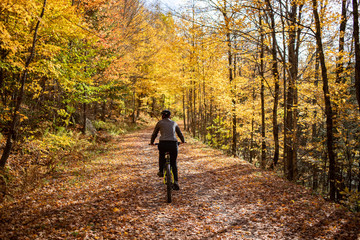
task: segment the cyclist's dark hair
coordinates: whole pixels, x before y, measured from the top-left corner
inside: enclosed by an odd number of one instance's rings
[[[172,113],[168,110],[163,110],[161,113],[162,117],[165,118],[169,118],[171,114]]]

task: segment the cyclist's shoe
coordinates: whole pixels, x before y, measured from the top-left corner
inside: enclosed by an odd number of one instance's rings
[[[180,190],[180,189],[179,185],[177,181],[175,181],[173,185],[173,189],[176,190]]]
[[[160,177],[163,177],[164,176],[163,172],[159,171],[157,175]]]

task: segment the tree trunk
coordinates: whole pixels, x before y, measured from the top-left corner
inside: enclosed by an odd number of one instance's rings
[[[333,120],[334,138],[334,142],[336,142],[337,135],[338,131],[341,110],[338,104],[341,100],[345,93],[343,89],[340,85],[341,85],[345,82],[344,69],[344,58],[343,53],[344,55],[345,33],[346,29],[347,17],[346,0],[342,0],[342,6],[340,26],[339,31],[340,31],[339,42],[339,50],[338,54],[339,54],[336,65],[336,83],[339,87],[336,88],[339,89],[338,94],[335,95]],[[340,186],[339,184],[336,191],[337,197],[338,195],[338,200],[341,200],[342,196],[341,192],[343,192],[345,187],[342,175],[338,169],[335,169],[337,175],[336,177],[340,182]],[[336,152],[336,143],[334,146],[334,152]],[[339,167],[340,163],[336,163],[336,166]]]
[[[190,121],[189,124],[189,129],[193,137],[197,136],[196,135],[196,122],[195,118],[196,104],[195,105],[196,99],[196,95],[195,90],[196,92],[195,73],[195,63],[196,59],[195,52],[195,45],[196,47],[195,38],[196,37],[195,30],[195,6],[193,1],[192,6],[192,25],[191,46],[190,62],[191,66],[191,79],[190,84],[189,99],[189,103],[190,109],[189,107],[190,112],[189,117],[188,115]]]
[[[191,107],[191,103],[190,105],[191,99],[191,92],[190,88],[187,92],[187,97],[188,95],[187,100],[187,122],[186,126],[187,126],[186,130],[189,131],[190,131],[191,123],[190,123]]]
[[[226,35],[226,39],[228,50],[227,48],[228,58],[228,65],[229,79],[229,83],[231,88],[232,102],[232,111],[231,109],[232,115],[232,140],[231,155],[236,156],[237,143],[236,128],[237,130],[236,115],[236,107],[235,90],[233,85],[234,75],[233,77],[234,72],[233,67],[233,50],[231,36],[231,31],[230,26],[231,22],[231,18],[228,14],[228,7],[227,2],[228,1],[224,0],[224,5],[222,11],[222,15],[223,13],[225,27]]]
[[[283,112],[284,110],[283,123],[284,127],[283,134],[283,170],[285,177],[287,174],[287,163],[286,159],[287,159],[286,155],[287,135],[287,127],[286,123],[287,115],[287,78],[286,71],[287,65],[285,57],[283,59],[282,65],[283,73],[282,71],[283,79]],[[282,38],[283,40],[282,45],[284,53],[286,52],[287,48],[287,44],[285,40],[286,38],[285,31],[286,27],[285,26],[285,22],[283,17],[281,17],[282,31]],[[280,4],[280,11],[283,15],[283,11],[282,4]]]
[[[19,74],[19,78],[20,88],[17,94],[16,102],[9,131],[7,138],[6,144],[1,157],[0,162],[0,168],[4,168],[13,146],[13,139],[14,141],[19,119],[19,113],[24,93],[25,84],[27,77],[29,66],[34,56],[37,39],[38,30],[45,11],[46,5],[46,0],[44,0],[42,10],[36,25],[33,37],[32,47],[30,49],[30,55],[26,60],[23,72]]]
[[[264,72],[264,39],[262,23],[262,17],[260,12],[259,14],[260,34],[260,66],[259,73],[261,80],[261,89],[260,93],[261,99],[261,159],[260,164],[261,168],[265,168],[266,166],[266,144],[265,140],[266,136],[265,113],[265,99]]]
[[[346,27],[347,21],[347,16],[346,1],[348,0],[342,0],[342,10],[340,26],[339,47],[339,54],[338,61],[336,69],[336,82],[339,83],[343,83],[344,81],[344,58],[343,53],[344,55],[345,34]]]
[[[183,105],[183,121],[185,131],[187,129],[186,120],[186,110],[185,99],[186,91],[184,88],[183,93],[183,97],[182,101]]]
[[[315,65],[314,86],[317,90],[319,78],[319,58],[318,47],[316,47],[316,56]],[[314,162],[313,167],[313,184],[312,188],[316,191],[317,190],[319,185],[318,172],[318,167]],[[312,125],[312,140],[313,144],[318,141],[317,140],[318,135],[317,132],[317,125],[315,120]],[[313,106],[317,105],[317,99],[315,96],[312,100],[312,104]],[[313,119],[316,119],[317,115],[317,110],[315,109],[313,113]],[[314,155],[314,157],[317,157],[317,155]]]
[[[208,120],[208,106],[206,100],[208,96],[207,97],[206,85],[205,68],[204,66],[203,73],[203,106],[204,110],[202,112],[203,116],[202,125],[202,129],[203,141],[206,142],[206,136]]]
[[[237,155],[237,123],[236,104],[236,82],[233,80],[236,79],[236,69],[237,67],[236,54],[234,54],[233,59],[233,79],[231,83],[232,87],[232,130],[232,155],[235,156]]]
[[[134,123],[136,122],[135,118],[136,106],[136,94],[135,90],[134,90],[132,98],[132,107],[131,118],[131,122]]]
[[[86,122],[87,116],[87,105],[85,102],[82,104],[83,106],[82,105],[83,109],[83,129],[82,131],[84,135],[86,132],[87,125],[86,127],[87,121]],[[84,97],[86,100],[87,93],[86,95],[86,90],[84,87]]]
[[[137,98],[136,103],[137,101],[136,114],[136,120],[138,120],[140,116],[142,105],[142,98],[144,97],[143,94],[140,94]]]
[[[196,108],[196,83],[194,79],[192,82],[193,93],[192,102],[191,104],[193,105],[192,108],[192,115],[191,119],[192,125],[192,135],[195,139],[196,135],[196,127],[197,123]]]
[[[271,23],[272,48],[271,50],[272,56],[272,72],[274,80],[274,95],[273,116],[273,134],[275,147],[274,149],[273,166],[276,166],[278,162],[279,158],[279,129],[277,117],[277,113],[279,98],[280,87],[279,84],[279,74],[278,70],[277,51],[277,46],[276,33],[275,26],[276,28],[273,10],[271,6],[270,0],[266,0],[269,10],[270,19]]]
[[[254,154],[254,125],[255,101],[255,86],[253,85],[252,97],[253,107],[252,105],[253,110],[252,112],[251,127],[250,144],[250,157],[249,162],[251,163],[253,162]]]
[[[323,90],[325,102],[326,125],[327,135],[327,146],[329,161],[329,169],[330,191],[330,199],[334,201],[336,198],[336,188],[335,184],[336,184],[335,158],[335,154],[333,150],[333,116],[330,96],[328,82],[327,72],[324,53],[322,44],[321,31],[320,19],[317,10],[317,0],[312,0],[314,17],[316,28],[316,33],[315,35],[317,44],[319,51],[319,57],[321,68],[322,77],[323,83]]]
[[[358,175],[358,179],[360,179],[360,160],[359,162],[358,166],[359,164]],[[360,192],[360,181],[358,181],[358,192]]]
[[[285,163],[286,165],[286,175],[288,180],[292,181],[296,179],[296,173],[297,165],[295,144],[296,142],[296,134],[294,122],[295,114],[295,91],[297,75],[298,62],[296,54],[296,49],[295,45],[296,39],[296,20],[297,6],[294,2],[291,7],[291,11],[289,14],[290,26],[288,51],[289,53],[290,75],[288,81],[288,85],[286,97],[286,119],[285,124],[286,138],[285,149],[284,149],[286,157]]]
[[[360,51],[359,32],[359,21],[358,4],[357,0],[353,0],[353,25],[354,30],[353,30],[355,49],[355,79],[356,97],[358,102],[359,112],[360,110]]]
[[[101,120],[104,121],[105,121],[106,117],[105,118],[106,114],[106,101],[103,101],[102,105],[101,106]]]
[[[313,172],[313,176],[312,189],[316,191],[317,191],[318,187],[318,169],[316,165],[314,163],[312,167]]]

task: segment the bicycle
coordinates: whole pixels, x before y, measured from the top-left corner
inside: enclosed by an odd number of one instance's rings
[[[171,166],[170,161],[170,152],[165,152],[165,163],[163,171],[163,181],[166,186],[167,198],[167,202],[170,203],[172,202],[172,190],[174,189],[174,185],[175,181],[174,182],[174,177]],[[158,143],[154,144],[157,145],[158,145]],[[179,142],[178,144],[180,144]]]
[[[164,172],[164,183],[166,184],[167,194],[167,202],[170,203],[172,202],[171,193],[173,188],[174,182],[174,177],[171,166],[170,161],[170,154],[171,153],[167,152],[165,154],[165,164],[163,174]]]

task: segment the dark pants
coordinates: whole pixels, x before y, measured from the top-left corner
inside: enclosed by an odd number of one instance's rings
[[[162,172],[163,172],[164,166],[166,162],[165,157],[165,153],[168,152],[170,153],[170,165],[171,165],[175,181],[178,181],[178,176],[177,163],[176,161],[178,153],[178,143],[174,141],[160,141],[158,146],[159,152],[159,171]]]

